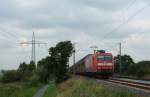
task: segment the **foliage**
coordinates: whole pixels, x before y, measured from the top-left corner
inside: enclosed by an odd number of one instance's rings
[[[60,83],[61,82],[67,78],[68,66],[69,57],[71,56],[73,49],[72,43],[69,41],[62,41],[64,42],[59,42],[55,47],[51,47],[49,50],[49,56],[46,57],[39,61],[36,68],[35,64],[32,60],[30,63],[31,64],[26,64],[25,62],[21,63],[18,69],[16,70],[5,71],[2,77],[2,82],[5,83],[20,81],[29,81],[34,84],[34,83],[38,83],[38,81],[45,83],[49,81],[50,80],[55,80],[56,83]]]
[[[22,63],[21,63],[18,69],[18,71],[23,72],[25,72],[26,71],[28,67],[26,63],[24,62]]]
[[[140,78],[146,75],[150,75],[150,68],[149,70],[150,66],[150,61],[143,61],[136,63],[134,63],[133,58],[132,60],[131,56],[127,55],[123,55],[122,57],[121,55],[122,63],[122,69],[121,67],[122,74],[129,76],[134,76]],[[120,67],[119,63],[120,65],[120,55],[117,55],[115,58],[115,63],[116,67],[115,65],[115,72],[117,73],[121,73],[119,71]]]
[[[56,83],[59,83],[67,78],[68,65],[69,57],[71,56],[73,49],[72,43],[69,41],[62,41],[64,42],[59,42],[55,47],[51,47],[49,50],[49,55],[51,55],[43,59],[38,62],[38,72],[40,77],[40,81],[45,82],[47,82],[50,78],[51,80],[55,79]]]
[[[68,66],[69,58],[71,55],[73,51],[73,47],[71,42],[69,41],[63,41],[65,42],[61,42],[57,44],[55,48],[53,48],[53,47],[49,49],[49,53],[52,59],[54,59],[55,63],[54,72],[56,78],[56,82],[59,83],[64,80],[66,79],[67,75],[66,75],[68,70]]]
[[[29,65],[28,63],[28,70],[31,74],[36,68],[35,63],[34,61],[31,61]]]
[[[125,73],[128,69],[128,67],[134,64],[135,64],[133,60],[130,55],[125,55],[121,56],[121,70],[122,72],[120,73]],[[118,73],[120,72],[120,55],[117,55],[115,58],[115,72]]]
[[[23,64],[22,62],[17,70],[3,70],[2,73],[1,82],[6,83],[14,82],[19,81],[23,81],[30,80],[30,79],[34,74],[35,68],[36,70],[34,62],[29,63],[31,64],[26,64],[24,61]]]
[[[143,61],[139,62],[130,66],[127,72],[128,75],[136,76],[140,78],[144,76],[144,75],[148,75],[149,74],[150,76],[150,68],[149,70],[150,66],[150,61]]]
[[[0,84],[0,97],[33,97],[33,96],[38,90],[41,86],[31,86],[30,84],[30,86],[25,83],[10,83],[8,84]]]
[[[19,72],[24,73],[29,73],[27,74],[32,73],[34,72],[35,69],[36,71],[36,67],[34,62],[32,61],[31,60],[30,64],[26,64],[25,62],[21,63],[18,69]]]
[[[15,70],[9,70],[7,71],[3,71],[3,75],[1,79],[1,82],[5,83],[14,82],[20,80],[21,80],[21,74]]]
[[[39,76],[39,80],[40,82],[45,83],[48,82],[49,75],[50,74],[47,68],[47,69],[44,66],[45,65],[45,60],[42,60],[39,62],[39,64],[42,64],[42,65],[38,65],[38,67],[36,71],[37,76]],[[43,65],[43,66],[42,66]]]

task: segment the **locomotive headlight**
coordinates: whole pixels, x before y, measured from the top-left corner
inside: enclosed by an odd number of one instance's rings
[[[112,63],[108,63],[105,65],[109,66],[112,66]]]
[[[114,64],[110,63],[99,63],[96,65],[101,66],[112,66]]]
[[[103,65],[103,63],[99,63],[96,65],[101,66]]]

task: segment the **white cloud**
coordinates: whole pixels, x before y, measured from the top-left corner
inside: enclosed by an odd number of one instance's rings
[[[145,30],[145,31],[150,29],[150,19],[145,19],[147,20],[142,19],[144,20],[134,20],[127,24],[129,25],[129,26],[133,28],[138,29],[140,28],[141,30]]]

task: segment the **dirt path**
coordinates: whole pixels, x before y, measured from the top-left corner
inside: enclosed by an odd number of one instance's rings
[[[33,97],[42,97],[44,94],[48,87],[48,85],[46,85],[42,87]]]

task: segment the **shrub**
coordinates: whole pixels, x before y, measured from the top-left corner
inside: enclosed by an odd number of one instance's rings
[[[139,62],[133,65],[129,66],[127,73],[127,75],[138,76],[136,77],[140,78],[146,75],[150,75],[150,68],[149,70],[150,66],[150,61],[142,61],[140,62]]]
[[[7,70],[9,71],[4,71],[1,79],[1,82],[6,83],[13,82],[21,80],[22,75],[15,70]]]
[[[141,78],[142,77],[147,74],[150,74],[150,72],[149,68],[140,68],[137,72],[137,77]]]

